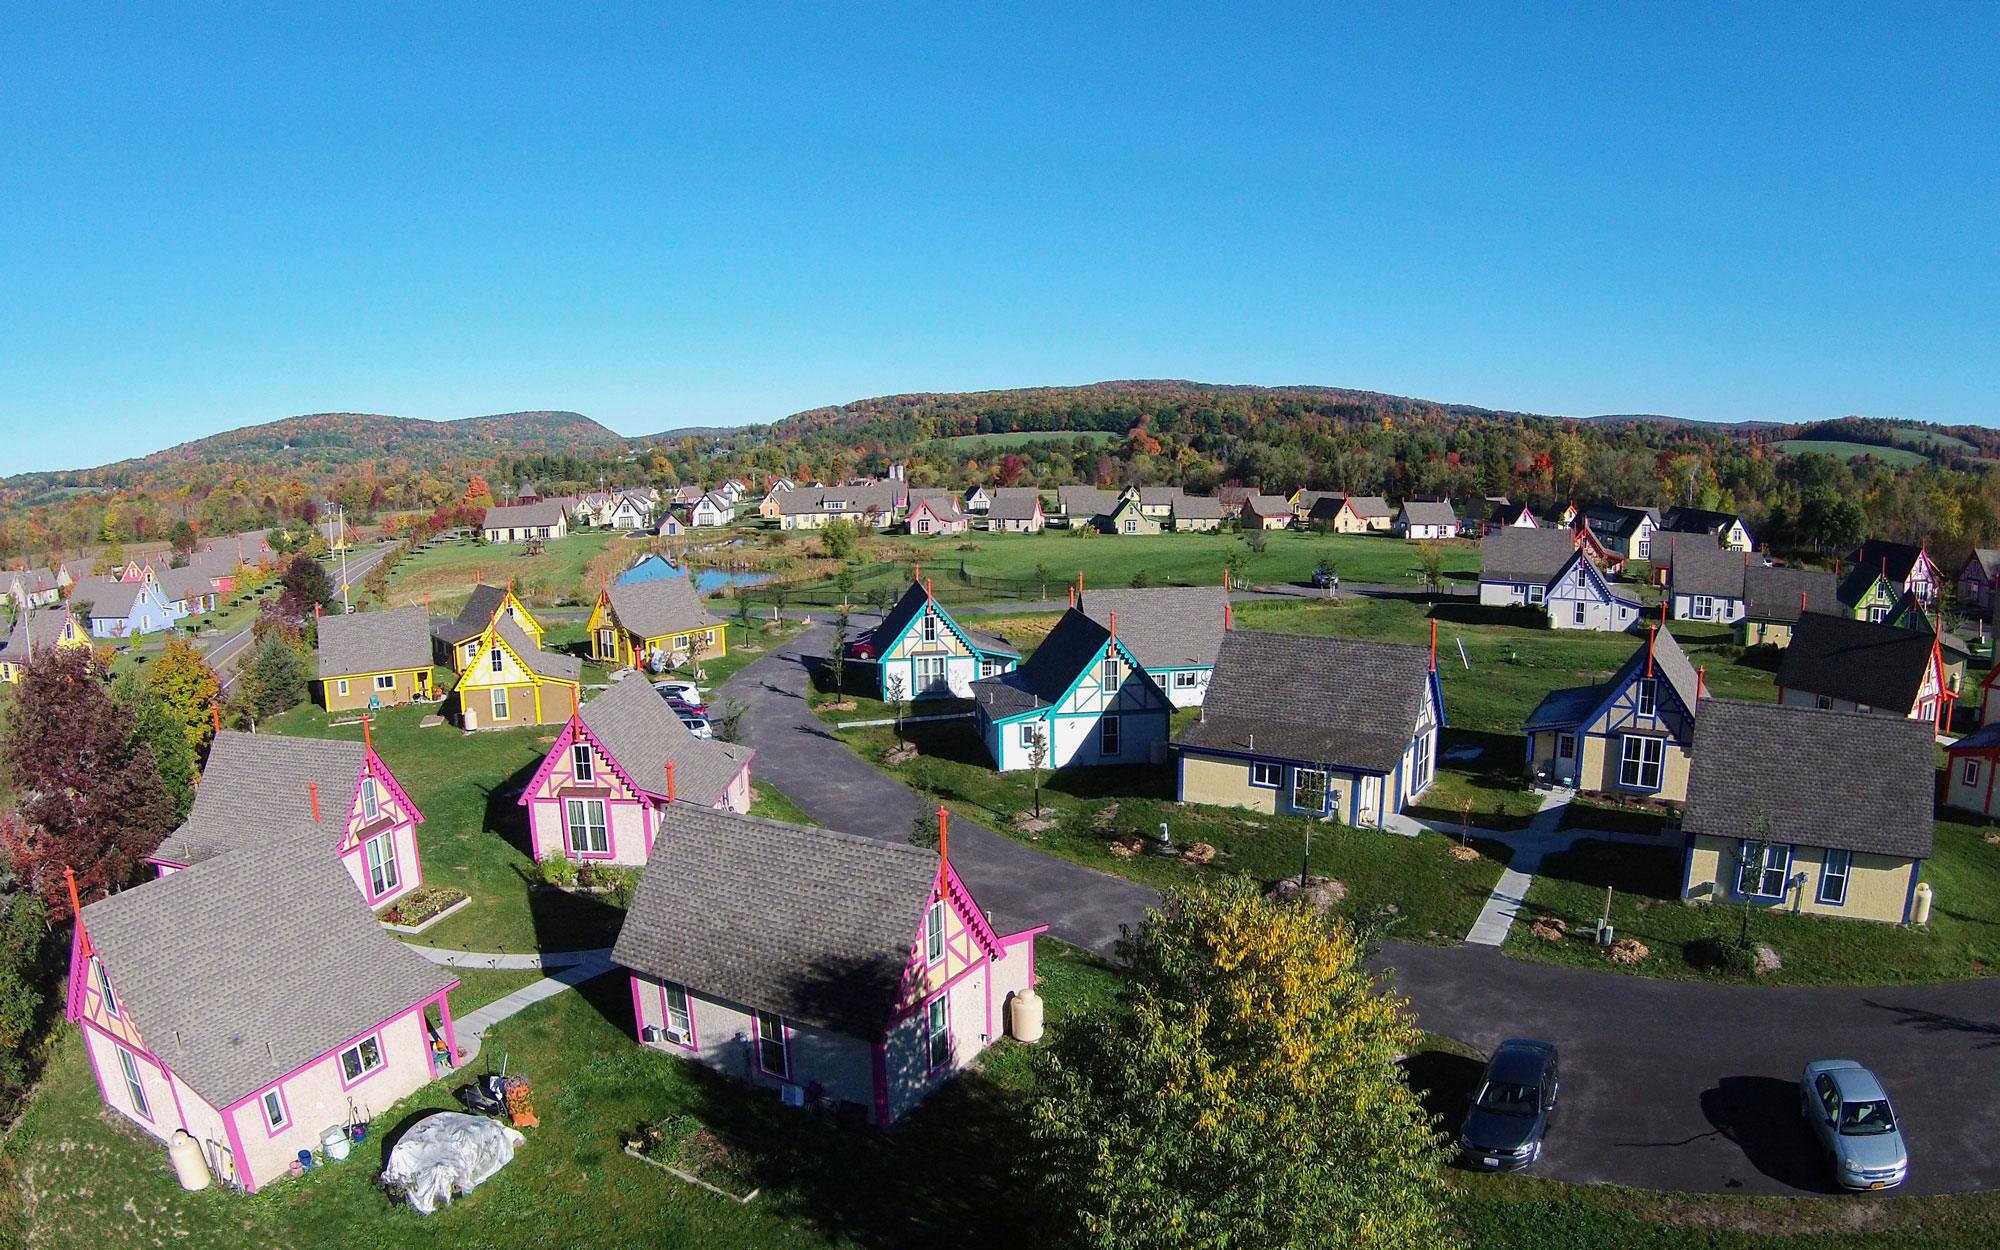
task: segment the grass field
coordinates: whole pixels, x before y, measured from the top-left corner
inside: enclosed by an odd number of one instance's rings
[[[1780,451],[1792,455],[1819,453],[1839,459],[1849,459],[1862,456],[1871,456],[1893,467],[1909,467],[1929,463],[1929,457],[1902,447],[1891,447],[1844,441],[1816,440],[1795,440],[1784,440],[1776,445]]]
[[[1506,946],[1515,957],[1679,978],[1714,978],[1713,948],[1717,938],[1735,939],[1745,918],[1742,908],[1729,904],[1689,907],[1678,901],[1682,852],[1679,845],[1652,847],[1585,841],[1570,851],[1544,857],[1522,916],[1555,915],[1586,935],[1555,943],[1532,937],[1526,924],[1516,924]],[[1783,967],[1758,979],[1776,984],[1893,984],[1991,975],[2000,961],[2000,847],[1983,842],[1983,829],[1939,821],[1934,856],[1924,864],[1923,876],[1938,893],[1928,930],[1759,909],[1749,914],[1751,940],[1771,945]],[[1609,963],[1587,940],[1588,928],[1602,915],[1606,886],[1616,888],[1611,917],[1620,935],[1635,938],[1651,950],[1648,960],[1629,968]]]
[[[768,782],[754,782],[752,788],[752,800],[749,815],[760,818],[806,826],[816,826],[817,822],[774,785]]]
[[[389,606],[408,606],[429,600],[433,617],[456,613],[479,580],[500,586],[512,581],[518,594],[532,607],[564,602],[593,602],[597,586],[586,585],[585,572],[591,561],[624,540],[613,531],[586,531],[547,543],[544,555],[528,556],[521,544],[478,544],[467,540],[439,540],[405,557],[389,575]]]

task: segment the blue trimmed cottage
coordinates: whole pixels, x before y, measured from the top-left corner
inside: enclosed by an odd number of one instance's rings
[[[1383,827],[1432,783],[1445,713],[1433,656],[1424,648],[1404,644],[1231,630],[1225,633],[1199,720],[1179,734],[1178,796],[1181,801],[1248,808],[1276,815],[1306,815],[1362,827]]]
[[[1528,740],[1526,756],[1529,776],[1587,792],[1681,802],[1686,798],[1697,705],[1704,694],[1702,674],[1691,665],[1668,628],[1658,628],[1609,681],[1597,685],[1552,691],[1523,724]]]
[[[880,624],[851,643],[850,654],[855,659],[874,662],[878,672],[878,688],[886,700],[893,679],[899,679],[902,698],[941,697],[971,698],[973,682],[1011,672],[1019,662],[1019,652],[999,637],[961,627],[933,597],[928,584],[916,580]]]
[[[188,613],[185,609],[176,613],[156,579],[150,578],[129,582],[100,578],[87,579],[73,586],[70,597],[71,608],[80,609],[88,605],[92,637],[122,639],[166,630]]]
[[[1640,600],[1618,593],[1587,552],[1579,548],[1545,589],[1544,602],[1550,628],[1613,632],[1625,630],[1636,624],[1643,610]]]
[[[1037,739],[1049,745],[1044,768],[1151,763],[1155,746],[1168,742],[1172,704],[1131,650],[1118,638],[1115,614],[1105,626],[1072,607],[1024,664],[1016,670],[972,683],[978,729],[997,770],[1014,771],[1032,767],[1031,754]]]

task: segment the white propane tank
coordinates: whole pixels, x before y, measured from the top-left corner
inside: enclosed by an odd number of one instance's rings
[[[1040,1040],[1044,1031],[1044,1004],[1031,987],[1017,992],[1010,1001],[1009,1012],[1010,1031],[1017,1040],[1026,1043],[1034,1043]]]
[[[1928,882],[1918,883],[1914,893],[1912,923],[1916,926],[1927,926],[1933,903],[1933,890]]]
[[[211,1176],[199,1143],[184,1130],[176,1130],[169,1142],[169,1156],[181,1187],[189,1192],[206,1189],[211,1183]]]
[[[337,1125],[329,1127],[323,1131],[320,1141],[322,1152],[328,1162],[344,1160],[348,1157],[350,1150],[350,1143],[345,1127]]]

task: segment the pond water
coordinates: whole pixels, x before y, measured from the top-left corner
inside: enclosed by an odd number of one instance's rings
[[[694,583],[698,593],[705,596],[717,590],[733,588],[739,586],[753,586],[772,579],[774,575],[769,573],[737,572],[704,569],[695,571]]]

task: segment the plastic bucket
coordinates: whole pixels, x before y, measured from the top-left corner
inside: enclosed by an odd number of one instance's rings
[[[341,1126],[334,1126],[326,1129],[322,1134],[320,1141],[323,1155],[328,1162],[344,1160],[349,1156],[350,1145],[345,1128]]]

